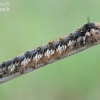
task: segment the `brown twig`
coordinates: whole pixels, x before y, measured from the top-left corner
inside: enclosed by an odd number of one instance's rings
[[[0,84],[6,82],[15,78],[23,75],[30,72],[42,67],[46,66],[47,65],[62,59],[66,57],[70,56],[77,53],[89,48],[96,45],[100,44],[100,38],[98,35],[97,38],[98,41],[94,43],[88,44],[86,44],[86,45],[79,48],[75,49],[72,51],[70,53],[61,55],[59,59],[53,59],[48,62],[48,64],[40,64],[36,66],[36,69],[30,68],[26,70],[24,74],[19,74],[21,73],[17,72],[8,76],[6,76],[2,78],[0,78]],[[100,34],[100,33],[99,32],[99,34]]]

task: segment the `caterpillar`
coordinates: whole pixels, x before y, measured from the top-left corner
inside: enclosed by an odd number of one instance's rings
[[[48,42],[48,44],[41,46],[33,50],[27,51],[23,54],[13,58],[14,59],[12,59],[5,61],[1,64],[0,65],[0,78],[1,78],[7,75],[10,75],[16,72],[20,72],[22,74],[26,72],[24,71],[28,68],[32,68],[31,67],[35,70],[38,64],[43,64],[41,63],[47,64],[49,60],[55,59],[59,59],[61,55],[67,54],[71,52],[71,51],[87,44],[93,43],[97,42],[98,38],[100,39],[100,24],[98,23],[99,24],[92,23],[88,22],[90,23],[85,24],[81,27],[72,33],[69,34],[62,38],[60,38],[56,40]]]

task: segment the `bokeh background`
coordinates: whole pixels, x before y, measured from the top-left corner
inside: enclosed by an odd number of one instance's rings
[[[21,53],[23,53],[28,50],[33,49],[50,41],[59,37],[61,37],[71,32],[78,28],[82,25],[87,22],[87,17],[89,14],[91,22],[99,22],[100,20],[100,1],[98,0],[0,0],[0,2],[9,2],[10,11],[8,12],[0,12],[0,61],[1,63],[6,60],[12,58]],[[100,100],[100,49],[100,45],[93,47],[84,51],[69,57],[54,63],[22,76],[0,85],[0,100]]]

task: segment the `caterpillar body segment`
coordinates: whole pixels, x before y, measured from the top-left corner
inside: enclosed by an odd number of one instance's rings
[[[33,51],[28,51],[24,54],[26,58],[28,64],[27,67],[33,67],[31,68],[35,69],[37,62],[37,52],[38,54],[37,50],[31,50]]]
[[[49,46],[48,45],[44,45],[44,47],[43,45],[41,49],[43,57],[41,61],[43,63],[47,64],[49,59],[50,59],[50,53]]]
[[[38,51],[37,50],[33,50],[32,56],[31,60],[32,58],[31,62],[31,66],[33,67],[33,69],[35,69],[39,59],[38,60],[39,55],[38,57]],[[32,66],[32,65],[33,65],[34,66]]]
[[[75,43],[74,44],[73,38],[73,34],[71,32],[69,35],[63,38],[63,40],[66,45],[65,53],[68,53],[72,51]]]
[[[65,43],[63,38],[59,38],[59,42],[58,51],[60,54],[60,55],[64,54],[67,48],[67,44]]]
[[[37,50],[37,64],[41,63],[42,57],[43,59],[42,47],[38,47]]]
[[[9,75],[13,73],[14,73],[15,69],[15,67],[13,63],[13,60],[11,59],[6,61],[5,61],[6,73]]]
[[[7,73],[6,62],[6,61],[2,63],[2,69],[5,76]]]
[[[21,55],[17,57],[14,59],[14,65],[16,66],[16,70],[18,70],[22,75],[25,71],[26,66],[27,68],[27,61],[25,56],[23,55]]]
[[[53,56],[55,59],[59,59],[62,53],[61,41],[57,40],[58,41],[53,41],[53,47],[55,52]]]
[[[91,29],[91,31],[90,31],[92,35],[91,34],[92,42],[97,42],[96,30],[95,29]]]

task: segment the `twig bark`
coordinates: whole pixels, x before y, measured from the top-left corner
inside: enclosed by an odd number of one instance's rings
[[[15,78],[23,75],[33,71],[37,69],[45,66],[52,63],[62,59],[66,57],[70,56],[77,53],[89,48],[93,46],[95,46],[99,44],[100,44],[100,39],[97,35],[98,39],[98,41],[93,44],[91,43],[92,44],[88,44],[79,48],[75,49],[69,53],[65,55],[66,54],[62,55],[61,55],[60,59],[54,59],[49,61],[48,64],[41,64],[37,65],[36,69],[33,70],[33,68],[30,68],[26,70],[24,74],[19,74],[21,73],[17,72],[8,76],[6,76],[2,78],[0,78],[0,84],[6,82]]]

